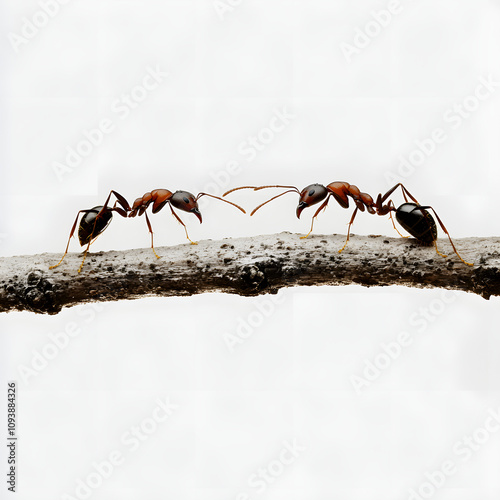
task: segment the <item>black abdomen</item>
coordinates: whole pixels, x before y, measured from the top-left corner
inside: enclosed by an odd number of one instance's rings
[[[78,230],[78,234],[80,245],[83,246],[87,244],[101,234],[108,225],[112,218],[112,212],[110,211],[105,212],[96,220],[97,215],[104,206],[97,206],[90,209],[82,218]]]
[[[437,239],[437,230],[435,222],[432,216],[427,210],[418,208],[419,206],[414,203],[404,203],[396,210],[396,218],[401,226],[409,233],[421,242],[431,243]]]

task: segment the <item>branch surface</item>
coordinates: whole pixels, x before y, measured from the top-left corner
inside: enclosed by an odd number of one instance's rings
[[[441,288],[471,292],[487,298],[500,295],[500,238],[467,238],[453,240],[463,259],[475,263],[473,267],[465,266],[453,252],[447,239],[438,240],[439,249],[449,256],[445,259],[436,254],[433,246],[423,246],[413,239],[352,235],[348,245],[342,253],[338,253],[344,242],[344,235],[314,235],[302,240],[297,234],[283,233],[254,237],[200,241],[197,246],[186,244],[155,249],[162,258],[156,260],[150,248],[132,250],[89,253],[81,273],[77,273],[83,254],[69,253],[59,267],[49,271],[49,266],[59,262],[60,254],[46,254],[0,258],[0,312],[28,310],[37,313],[56,314],[64,307],[99,301],[111,301],[156,296],[186,296],[209,292],[220,292],[251,296],[276,292],[283,287],[324,285],[333,286],[355,284],[366,286],[398,285],[421,288]]]

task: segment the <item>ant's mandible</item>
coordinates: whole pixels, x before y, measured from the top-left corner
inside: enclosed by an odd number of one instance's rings
[[[114,211],[123,217],[127,217],[127,213],[131,210],[129,204],[125,198],[117,192],[112,190],[109,194],[103,206],[97,206],[90,209],[82,210],[78,212],[74,223],[71,230],[66,248],[61,260],[56,264],[48,268],[53,269],[59,266],[63,261],[68,251],[70,241],[74,234],[80,214],[84,214],[81,219],[78,228],[78,237],[81,246],[87,245],[84,254],[78,273],[80,273],[82,268],[88,251],[91,244],[108,226],[112,219]],[[117,199],[113,207],[109,207],[108,204],[113,193]],[[122,208],[116,206],[118,203]]]
[[[144,214],[149,231],[151,235],[151,247],[155,256],[160,259],[154,248],[152,227],[148,215],[146,211],[150,204],[153,203],[152,212],[154,215],[158,212],[168,203],[172,214],[184,228],[188,240],[193,244],[198,244],[190,239],[187,230],[186,226],[174,210],[174,207],[180,210],[194,214],[202,224],[202,216],[198,204],[198,200],[203,196],[208,196],[232,205],[244,213],[246,211],[238,205],[229,201],[207,193],[199,193],[196,197],[192,194],[186,191],[177,191],[173,193],[165,189],[157,189],[146,193],[140,198],[136,199],[128,216],[131,217],[140,216]]]
[[[438,251],[437,244],[437,233],[436,224],[428,209],[433,211],[441,227],[448,237],[454,251],[459,258],[464,264],[471,266],[474,265],[467,262],[459,255],[447,230],[432,206],[421,206],[417,201],[401,183],[397,184],[383,195],[379,194],[375,203],[369,194],[361,192],[357,186],[344,182],[337,181],[324,186],[320,184],[312,184],[300,191],[294,186],[271,185],[267,186],[244,186],[228,190],[223,196],[241,189],[252,189],[256,191],[269,188],[283,188],[287,190],[269,199],[255,208],[250,215],[252,215],[263,206],[286,193],[295,192],[299,194],[299,203],[296,209],[296,214],[299,219],[303,210],[318,203],[323,202],[312,217],[311,229],[307,235],[300,238],[307,238],[313,229],[314,221],[321,211],[327,207],[330,197],[334,197],[341,207],[347,209],[349,205],[349,197],[353,199],[356,206],[349,223],[345,245],[339,250],[340,254],[345,248],[349,240],[350,229],[358,212],[367,210],[369,214],[385,215],[389,214],[392,223],[396,231],[402,236],[395,224],[391,213],[396,212],[396,218],[402,227],[420,242],[428,244],[433,243],[437,253],[444,257],[448,257]],[[392,199],[385,203],[388,197],[400,186],[406,202],[396,209]],[[408,202],[407,196],[414,202]]]

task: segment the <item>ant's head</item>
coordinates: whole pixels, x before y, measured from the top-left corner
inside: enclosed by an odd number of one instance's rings
[[[299,203],[296,210],[297,217],[300,218],[301,213],[303,209],[309,207],[318,203],[325,199],[328,193],[327,189],[323,185],[319,184],[311,184],[302,190],[300,193]]]
[[[202,216],[198,205],[197,198],[192,194],[188,192],[184,191],[176,191],[169,200],[172,206],[186,212],[190,212],[196,215],[201,224],[202,221]]]

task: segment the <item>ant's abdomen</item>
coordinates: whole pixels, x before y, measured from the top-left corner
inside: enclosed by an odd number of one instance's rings
[[[424,209],[420,209],[418,205],[414,203],[404,203],[396,210],[396,219],[403,228],[415,238],[424,243],[433,243],[437,238],[437,229],[434,219],[428,211]]]
[[[112,218],[112,212],[103,212],[97,219],[97,215],[103,210],[103,206],[97,206],[90,209],[82,218],[78,230],[78,236],[81,247],[92,241],[106,229]]]

